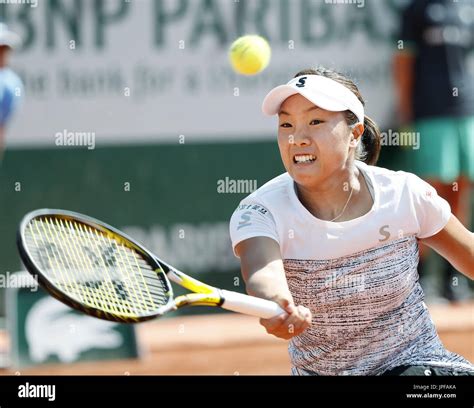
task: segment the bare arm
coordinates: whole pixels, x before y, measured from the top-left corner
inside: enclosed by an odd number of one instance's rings
[[[444,229],[439,232],[436,235],[420,240],[425,244],[432,248],[448,261],[459,271],[468,277],[474,280],[474,234],[465,228],[459,220],[453,214]]]
[[[270,238],[264,237],[256,237],[243,241],[236,246],[236,252],[241,260],[241,270],[248,294],[279,302],[279,301],[286,300],[291,303],[293,302],[287,283],[278,243]]]
[[[295,306],[287,283],[279,246],[277,242],[267,237],[255,237],[243,241],[236,246],[236,252],[241,260],[241,269],[243,278],[246,284],[247,294],[275,301],[285,309],[287,313],[281,315],[271,319],[260,319],[261,324],[266,328],[267,332],[283,339],[287,339],[300,334],[311,324],[311,312],[305,306]]]

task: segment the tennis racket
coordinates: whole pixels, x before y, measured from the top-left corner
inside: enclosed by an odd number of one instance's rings
[[[230,291],[215,288],[191,277],[164,262],[137,242],[118,230],[98,220],[77,213],[60,210],[40,209],[27,214],[21,222],[17,237],[17,243],[20,255],[27,270],[36,277],[40,285],[55,298],[73,308],[92,316],[107,320],[129,323],[135,323],[159,317],[169,312],[185,306],[216,306],[232,311],[264,318],[269,318],[285,312],[274,302]],[[193,292],[185,295],[174,298],[170,280]]]

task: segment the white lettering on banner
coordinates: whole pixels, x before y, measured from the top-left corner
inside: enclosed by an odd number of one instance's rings
[[[0,5],[4,4],[7,5],[28,5],[31,7],[36,8],[38,5],[38,0],[0,0]]]
[[[121,229],[128,235],[134,238],[155,254],[166,262],[189,273],[200,273],[214,271],[227,272],[231,269],[239,269],[239,263],[233,253],[229,233],[229,226],[227,222],[204,224],[175,224],[167,228],[155,225],[149,228],[144,228],[136,226],[129,226]]]
[[[349,72],[357,81],[368,103],[367,111],[382,127],[392,119],[394,95],[390,92],[390,59],[394,49],[391,39],[397,28],[398,7],[380,2],[367,2],[363,8],[333,6],[322,1],[286,0],[271,2],[256,0],[241,2],[214,0],[168,0],[120,2],[108,0],[101,2],[82,1],[68,2],[59,7],[57,2],[44,0],[35,8],[12,4],[4,5],[6,22],[23,37],[24,48],[13,54],[12,67],[21,75],[29,94],[15,118],[7,139],[8,147],[35,146],[55,147],[50,138],[61,129],[93,129],[100,137],[100,144],[175,143],[177,135],[186,134],[188,142],[212,140],[249,140],[258,135],[263,138],[275,138],[275,122],[264,117],[260,108],[263,97],[273,86],[285,82],[300,69],[320,64]],[[257,32],[268,38],[272,47],[272,61],[267,70],[254,77],[237,76],[232,70],[228,60],[228,47],[235,38],[245,32]],[[234,96],[234,88],[239,88],[239,96]],[[290,51],[288,44],[290,40],[294,43]],[[73,50],[67,45],[74,40]],[[54,111],[54,120],[47,119]],[[187,45],[180,50],[180,42]]]

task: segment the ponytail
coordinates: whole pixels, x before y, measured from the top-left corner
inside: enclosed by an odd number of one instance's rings
[[[364,162],[369,165],[375,165],[378,160],[381,148],[381,135],[380,130],[376,123],[369,117],[365,115],[364,122],[364,132],[362,136],[356,154],[356,159],[360,160]]]

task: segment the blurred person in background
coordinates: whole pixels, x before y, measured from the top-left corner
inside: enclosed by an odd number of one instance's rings
[[[470,0],[412,0],[402,13],[399,49],[394,59],[395,84],[398,95],[398,109],[401,127],[409,127],[420,134],[420,150],[407,150],[408,170],[423,178],[437,190],[438,194],[447,200],[451,206],[453,214],[469,229],[470,223],[472,184],[474,180],[474,2]],[[421,245],[419,272],[429,302],[443,300],[460,301],[472,298],[468,281],[443,259],[442,278],[428,273],[426,266],[428,247]]]
[[[23,85],[21,79],[13,70],[9,68],[9,61],[12,50],[19,46],[21,42],[20,37],[9,29],[5,24],[0,23],[0,159],[2,159],[5,142],[5,137],[6,127],[23,94]]]

